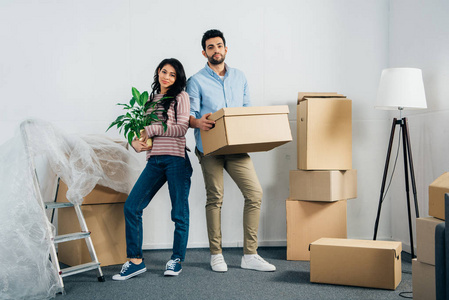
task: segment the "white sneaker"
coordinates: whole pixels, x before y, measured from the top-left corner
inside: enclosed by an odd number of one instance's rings
[[[210,264],[213,271],[218,272],[226,272],[228,269],[227,265],[222,254],[219,254],[215,255],[211,255],[211,260]]]
[[[257,254],[255,255],[251,255],[251,258],[245,258],[245,256],[242,257],[241,266],[241,268],[246,269],[250,269],[260,271],[275,271],[276,267],[266,261],[261,257]]]

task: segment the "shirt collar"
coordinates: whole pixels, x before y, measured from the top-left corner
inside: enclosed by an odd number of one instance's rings
[[[207,62],[205,68],[208,73],[212,76],[216,76],[216,77],[220,78],[219,75],[218,75],[212,70],[208,64]],[[225,67],[226,73],[225,73],[224,77],[225,79],[228,75],[229,67],[225,62]]]

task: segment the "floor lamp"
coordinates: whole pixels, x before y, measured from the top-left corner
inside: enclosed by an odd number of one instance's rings
[[[402,117],[402,110],[408,109],[413,110],[427,108],[421,69],[409,68],[390,68],[382,71],[375,108],[379,109],[388,110],[399,110],[400,114],[400,119],[394,118],[393,119],[386,159],[381,188],[378,208],[374,231],[374,235],[373,240],[376,240],[381,210],[385,189],[386,180],[395,130],[398,124],[400,127],[400,134],[402,139],[404,164],[405,183],[409,229],[412,259],[415,257],[413,239],[410,202],[409,181],[411,181],[416,217],[419,218],[419,213],[413,163],[407,118]]]

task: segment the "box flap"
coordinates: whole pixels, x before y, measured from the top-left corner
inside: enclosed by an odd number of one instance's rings
[[[212,114],[208,119],[211,120],[217,120],[224,116],[233,116],[250,115],[273,114],[288,114],[289,110],[287,105],[280,105],[276,106],[271,106],[249,107],[229,107],[223,108]]]
[[[298,95],[298,99],[297,103],[306,99],[307,98],[347,98],[344,95],[333,92],[299,92]]]
[[[436,187],[449,188],[449,172],[445,172],[431,183],[429,187]]]
[[[311,243],[311,245],[339,246],[344,247],[372,248],[379,249],[390,249],[395,250],[398,255],[402,250],[402,242],[390,241],[368,240],[350,239],[328,238],[321,238]]]

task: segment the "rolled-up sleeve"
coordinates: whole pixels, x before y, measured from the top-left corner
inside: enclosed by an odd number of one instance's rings
[[[244,83],[243,100],[243,106],[246,107],[251,106],[250,97],[249,89],[247,80],[245,76],[244,77]]]
[[[200,112],[201,101],[200,90],[200,86],[192,76],[187,82],[187,85],[186,90],[189,96],[190,102],[190,115],[194,116],[195,118],[199,118],[201,117]]]

